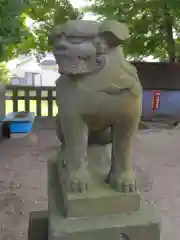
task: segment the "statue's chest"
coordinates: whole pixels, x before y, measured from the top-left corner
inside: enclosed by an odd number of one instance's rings
[[[82,111],[93,112],[102,104],[103,99],[102,94],[97,92],[86,89],[81,88],[81,87],[77,82],[69,81],[60,81],[56,86],[56,99],[57,103],[61,108],[65,109]]]
[[[70,102],[76,104],[82,101],[83,100],[85,101],[88,97],[84,90],[80,88],[77,82],[72,81],[68,80],[64,81],[62,81],[57,84],[56,87],[56,97],[57,101],[62,102]]]

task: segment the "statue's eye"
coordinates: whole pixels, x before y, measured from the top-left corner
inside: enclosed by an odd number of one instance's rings
[[[61,39],[62,35],[63,34],[57,34],[56,37],[56,39]]]
[[[80,44],[84,42],[92,42],[94,38],[95,37],[87,36],[68,36],[68,39],[71,43],[76,44]]]
[[[74,37],[71,36],[69,38],[68,36],[68,40],[72,43],[75,44],[79,44],[85,41],[85,39],[81,37],[76,37],[72,36]]]

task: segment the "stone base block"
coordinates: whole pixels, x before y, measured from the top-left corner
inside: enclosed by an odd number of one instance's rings
[[[34,212],[31,212],[30,214],[29,223],[28,236],[28,240],[48,240],[48,211],[38,211]]]
[[[111,239],[116,240],[160,240],[160,231],[159,224],[156,219],[152,216],[151,212],[152,211],[148,212],[141,207],[139,210],[130,214],[111,214],[98,216],[78,218],[63,218],[55,214],[49,214],[49,236],[48,240],[86,240],[84,239],[93,240],[101,240],[99,239],[107,240]]]
[[[95,174],[95,170],[93,173],[93,179],[97,179],[96,180],[97,186],[95,186],[89,191],[81,194],[79,193],[67,193],[60,182],[58,172],[58,165],[55,160],[51,159],[48,164],[48,190],[49,210],[60,213],[65,216],[69,218],[74,218],[88,216],[92,216],[104,214],[117,214],[130,212],[139,210],[140,204],[140,196],[138,192],[134,193],[124,194],[117,192],[109,187],[109,185],[104,183],[104,178],[98,180],[97,177],[100,174]]]

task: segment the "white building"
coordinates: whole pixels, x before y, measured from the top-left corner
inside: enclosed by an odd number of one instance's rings
[[[59,78],[58,68],[55,60],[51,53],[49,55],[40,62],[39,66],[41,69],[41,74],[42,86],[53,86],[55,85],[55,81]]]
[[[33,55],[27,56],[21,56],[16,60],[16,64],[14,64],[14,66],[9,68],[12,75],[12,84],[15,85],[19,85],[40,86],[54,86],[57,79],[60,76],[58,72],[58,68],[56,64],[56,62],[52,54],[50,52],[47,56],[38,63],[36,59]]]

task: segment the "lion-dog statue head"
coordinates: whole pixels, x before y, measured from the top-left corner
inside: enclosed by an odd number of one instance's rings
[[[106,21],[101,24],[93,21],[71,20],[64,24],[55,27],[52,32],[49,39],[51,44],[53,44],[53,52],[59,67],[59,73],[67,75],[81,75],[93,73],[103,66],[103,62],[104,60],[103,56],[108,53],[111,49],[115,48],[120,45],[122,41],[126,40],[129,36],[129,32],[127,27],[125,24],[114,21]]]

